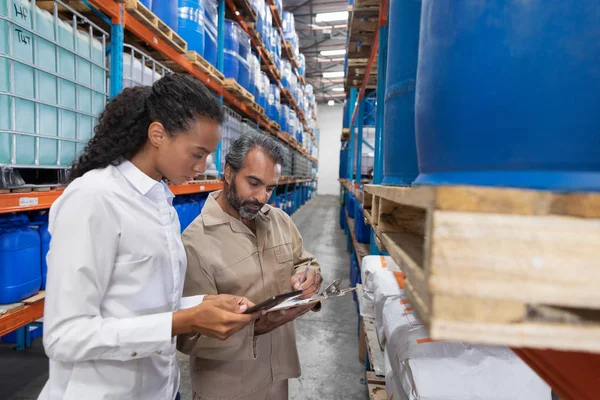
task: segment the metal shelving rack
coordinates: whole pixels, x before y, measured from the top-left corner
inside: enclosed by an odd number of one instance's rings
[[[346,177],[339,177],[343,193],[360,192],[360,161],[357,161],[356,176],[354,170],[354,162],[356,149],[353,149],[355,141],[355,131],[358,131],[358,143],[362,141],[361,133],[364,121],[363,120],[365,92],[374,62],[378,56],[377,73],[378,77],[375,92],[377,98],[374,171],[373,184],[381,185],[383,178],[383,122],[385,107],[386,70],[387,62],[388,34],[388,12],[389,0],[380,0],[378,29],[375,34],[363,82],[360,88],[350,88],[348,95],[347,102],[349,109],[348,115],[349,137],[346,130],[342,135],[342,140],[346,140],[345,146],[350,146],[347,153],[348,161],[348,172]],[[600,391],[600,382],[597,378],[600,368],[600,354],[571,351],[562,351],[550,349],[512,348],[514,352],[545,380],[563,400],[596,400]],[[375,244],[375,239],[373,229],[371,229],[371,254],[379,255],[381,253]],[[360,160],[360,151],[357,158]]]
[[[313,157],[294,140],[271,127],[270,121],[239,100],[234,94],[226,90],[222,84],[194,66],[187,58],[127,11],[124,2],[116,0],[65,0],[64,3],[70,6],[75,6],[78,11],[82,9],[89,10],[98,18],[110,25],[110,49],[111,55],[109,68],[111,77],[109,91],[110,97],[116,96],[123,88],[123,56],[126,30],[161,54],[167,59],[177,64],[184,70],[198,79],[219,96],[220,101],[254,122],[267,133],[279,138],[300,152],[314,164],[318,164],[318,160]],[[43,192],[11,193],[0,193],[0,214],[48,209],[62,193],[61,189]],[[43,317],[44,300],[42,292],[30,303],[17,310],[0,316],[0,336],[31,323]],[[175,195],[180,195],[211,192],[223,188],[223,183],[218,180],[213,180],[180,185],[173,185],[169,187]],[[218,34],[218,70],[223,72],[224,26],[224,19],[226,7],[234,9],[235,5],[231,0],[218,0],[219,19]],[[280,182],[287,192],[289,184],[297,187],[304,185],[314,185],[316,179],[293,179]],[[215,162],[219,171],[220,161],[220,144]],[[316,144],[314,133],[309,131],[305,121],[302,122]]]

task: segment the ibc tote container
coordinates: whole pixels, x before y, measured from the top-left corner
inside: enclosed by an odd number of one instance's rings
[[[0,109],[5,111],[0,114],[0,165],[9,165],[17,167],[36,167],[57,168],[70,166],[92,135],[92,130],[107,99],[107,71],[105,59],[106,32],[90,23],[85,31],[78,30],[78,23],[83,17],[65,6],[65,11],[74,15],[70,22],[59,20],[56,2],[52,14],[37,7],[33,9],[31,3],[23,0],[0,0],[0,93]]]

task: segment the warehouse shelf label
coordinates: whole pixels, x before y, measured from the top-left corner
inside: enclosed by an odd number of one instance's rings
[[[39,199],[36,197],[22,197],[20,198],[19,199],[19,206],[23,207],[32,206],[37,206],[39,203]]]

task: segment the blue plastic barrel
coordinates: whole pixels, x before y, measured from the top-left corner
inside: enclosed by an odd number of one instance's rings
[[[341,229],[345,229],[346,221],[345,213],[345,209],[343,205],[341,207],[340,205],[339,216],[339,221],[340,227]]]
[[[390,185],[411,185],[418,174],[417,154],[415,140],[414,106],[415,102],[415,87],[419,40],[419,32],[421,9],[421,0],[398,0],[390,2],[389,19],[389,34],[386,87],[385,98],[385,117],[383,137],[384,154],[383,167],[383,184]],[[446,70],[442,66],[438,65],[439,69]]]
[[[41,265],[41,241],[38,232],[28,226],[29,220],[23,214],[0,218],[0,304],[6,304],[15,303],[34,295],[38,292],[42,284]]]
[[[204,19],[205,15],[203,2],[200,0],[178,0],[178,26],[177,33],[187,42],[188,50],[196,51],[199,55],[203,56],[204,52]]]
[[[495,1],[478,2],[459,0],[453,2],[425,0],[423,4],[423,18],[417,88],[416,120],[420,176],[416,182],[431,184],[465,184],[522,187],[566,191],[600,191],[600,28],[600,4],[597,0]]]
[[[226,78],[234,78],[237,82],[239,71],[239,63],[238,59],[239,47],[239,32],[237,23],[231,20],[227,19],[225,21],[224,56],[223,74],[224,74]]]
[[[261,99],[262,104],[258,104],[265,110],[266,113],[267,107],[267,100],[270,84],[269,78],[268,77],[264,71],[261,71],[262,86],[264,90],[262,94]]]
[[[47,276],[47,262],[46,258],[49,251],[50,245],[51,236],[48,230],[48,224],[46,220],[46,223],[42,223],[39,227],[38,232],[40,236],[41,242],[41,270],[42,278],[41,289],[45,290],[46,286]]]
[[[178,2],[171,0],[152,0],[152,11],[155,15],[172,29],[176,31],[178,30]]]
[[[204,52],[203,56],[209,63],[215,67],[217,66],[217,32],[216,27],[212,26],[212,24],[205,19],[204,32]]]
[[[238,59],[238,83],[247,90],[251,92],[250,77],[250,68],[249,64],[246,59],[241,58],[238,54],[237,61]]]
[[[48,253],[50,244],[51,236],[48,230],[48,214],[45,212],[41,212],[31,217],[31,223],[33,226],[37,226],[38,233],[40,237],[41,247],[41,279],[42,277],[41,285],[41,289],[45,290],[46,285],[47,271],[47,264],[46,257]]]
[[[216,0],[201,0],[204,6],[205,19],[204,17],[205,23],[208,22],[216,29],[218,25],[218,4]]]
[[[363,243],[370,243],[370,232],[369,227],[365,224],[364,217],[364,211],[362,203],[357,201],[355,207],[356,207],[355,218],[355,234],[358,242]]]
[[[225,18],[225,27],[224,31],[225,33],[224,44],[224,48],[230,50],[234,51],[235,53],[239,53],[239,28],[236,22]]]
[[[289,107],[285,105],[281,105],[280,110],[279,120],[278,123],[280,124],[280,128],[282,132],[288,132],[287,119],[287,109]]]
[[[140,2],[150,10],[152,10],[152,6],[153,0],[140,0]]]
[[[279,119],[279,115],[276,104],[276,91],[277,87],[275,84],[271,83],[269,86],[268,99],[268,103],[266,112],[268,117],[273,121],[278,121]]]
[[[255,101],[258,102],[258,88],[257,81],[260,75],[258,73],[258,69],[256,66],[258,63],[258,59],[253,53],[249,53],[248,62],[250,70],[249,73],[249,92],[255,96]]]
[[[224,51],[224,58],[223,73],[226,78],[232,78],[238,80],[239,71],[239,67],[238,54],[232,50],[226,49]]]
[[[238,32],[239,52],[238,53],[242,59],[247,60],[250,53],[251,47],[251,43],[250,38],[248,35],[241,27],[237,26],[238,30]]]

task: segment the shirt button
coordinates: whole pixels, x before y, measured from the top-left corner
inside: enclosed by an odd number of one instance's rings
[[[136,357],[137,355],[137,351],[136,353],[135,351],[131,353],[131,355],[132,357]]]
[[[163,353],[161,352],[163,351],[160,350],[156,351],[157,356],[158,355],[161,355]]]

